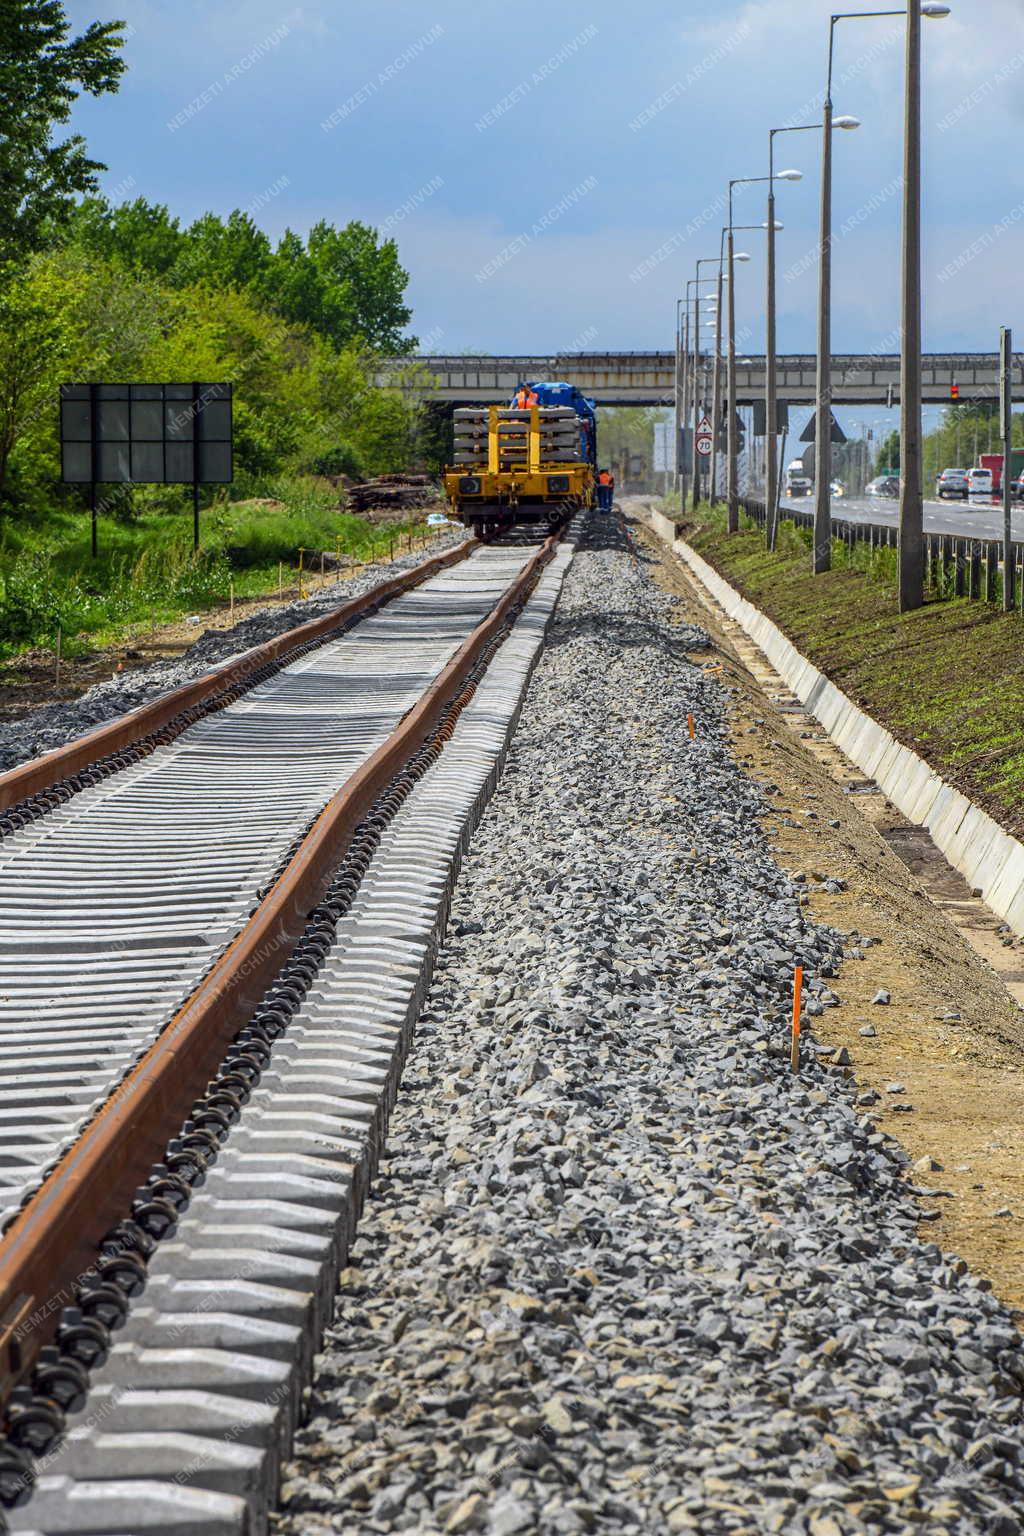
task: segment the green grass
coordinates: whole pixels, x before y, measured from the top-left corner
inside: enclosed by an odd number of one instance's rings
[[[1024,619],[983,603],[959,599],[929,602],[915,613],[899,614],[896,598],[895,550],[856,547],[852,555],[837,542],[832,570],[815,577],[810,572],[809,533],[783,522],[775,554],[767,554],[761,532],[748,525],[729,537],[718,510],[699,509],[686,537],[730,582],[776,622],[798,647],[855,701],[1020,837],[1024,828]]]
[[[222,499],[201,511],[201,550],[193,554],[191,509],[166,510],[167,496],[152,497],[147,509],[128,521],[101,512],[98,521],[98,557],[92,560],[89,512],[74,508],[54,510],[25,520],[0,522],[0,658],[32,646],[53,644],[59,625],[67,655],[114,641],[133,628],[172,621],[188,613],[210,609],[228,600],[232,584],[237,598],[255,597],[276,591],[281,561],[293,584],[301,547],[310,555],[323,549],[365,560],[388,554],[393,536],[422,530],[422,523],[412,520],[383,529],[337,509],[337,493],[322,481],[301,479],[266,482],[254,487],[253,499],[235,502]]]

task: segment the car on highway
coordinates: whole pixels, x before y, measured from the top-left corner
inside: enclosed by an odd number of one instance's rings
[[[845,485],[839,480],[833,480],[830,484],[830,492],[833,497],[838,498],[842,498],[846,493]]]
[[[991,498],[993,491],[993,477],[991,469],[973,467],[967,471],[968,494],[970,498],[980,497]]]
[[[958,499],[967,501],[969,492],[968,476],[965,470],[957,468],[945,468],[937,478],[936,491],[939,499]]]
[[[1024,472],[1022,472],[1018,479],[1011,483],[1011,497],[1015,500],[1024,500]]]
[[[893,475],[878,476],[869,482],[866,488],[867,495],[892,499],[899,497],[900,482],[898,477]]]

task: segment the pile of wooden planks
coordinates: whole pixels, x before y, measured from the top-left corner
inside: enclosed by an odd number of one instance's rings
[[[391,510],[400,511],[413,510],[437,503],[439,495],[438,488],[426,474],[388,474],[348,487],[345,494],[347,509],[356,513],[364,513],[373,510]]]

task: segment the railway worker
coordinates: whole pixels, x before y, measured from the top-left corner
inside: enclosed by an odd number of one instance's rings
[[[598,481],[598,507],[603,512],[610,512],[613,507],[614,485],[614,477],[609,468],[604,468],[599,472]]]
[[[516,407],[519,409],[526,409],[539,404],[539,398],[536,392],[530,389],[526,386],[521,386],[515,398]]]

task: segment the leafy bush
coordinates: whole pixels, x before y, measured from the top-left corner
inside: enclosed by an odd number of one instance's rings
[[[341,444],[311,461],[310,467],[312,474],[319,476],[333,476],[346,475],[353,479],[362,479],[366,473],[361,457],[355,448],[348,444]]]
[[[226,601],[233,580],[236,594],[254,596],[275,590],[280,563],[293,573],[302,547],[309,567],[321,550],[344,552],[362,561],[387,554],[393,538],[415,526],[411,522],[383,529],[339,509],[337,493],[323,480],[307,477],[246,478],[250,499],[232,503],[222,496],[201,513],[201,549],[193,554],[191,520],[179,492],[137,493],[141,506],[134,522],[118,518],[106,507],[98,520],[98,559],[91,559],[90,516],[77,505],[34,520],[31,527],[8,518],[0,534],[0,655],[28,645],[52,643],[59,624],[70,651],[77,637],[106,636],[127,626],[145,626]]]

